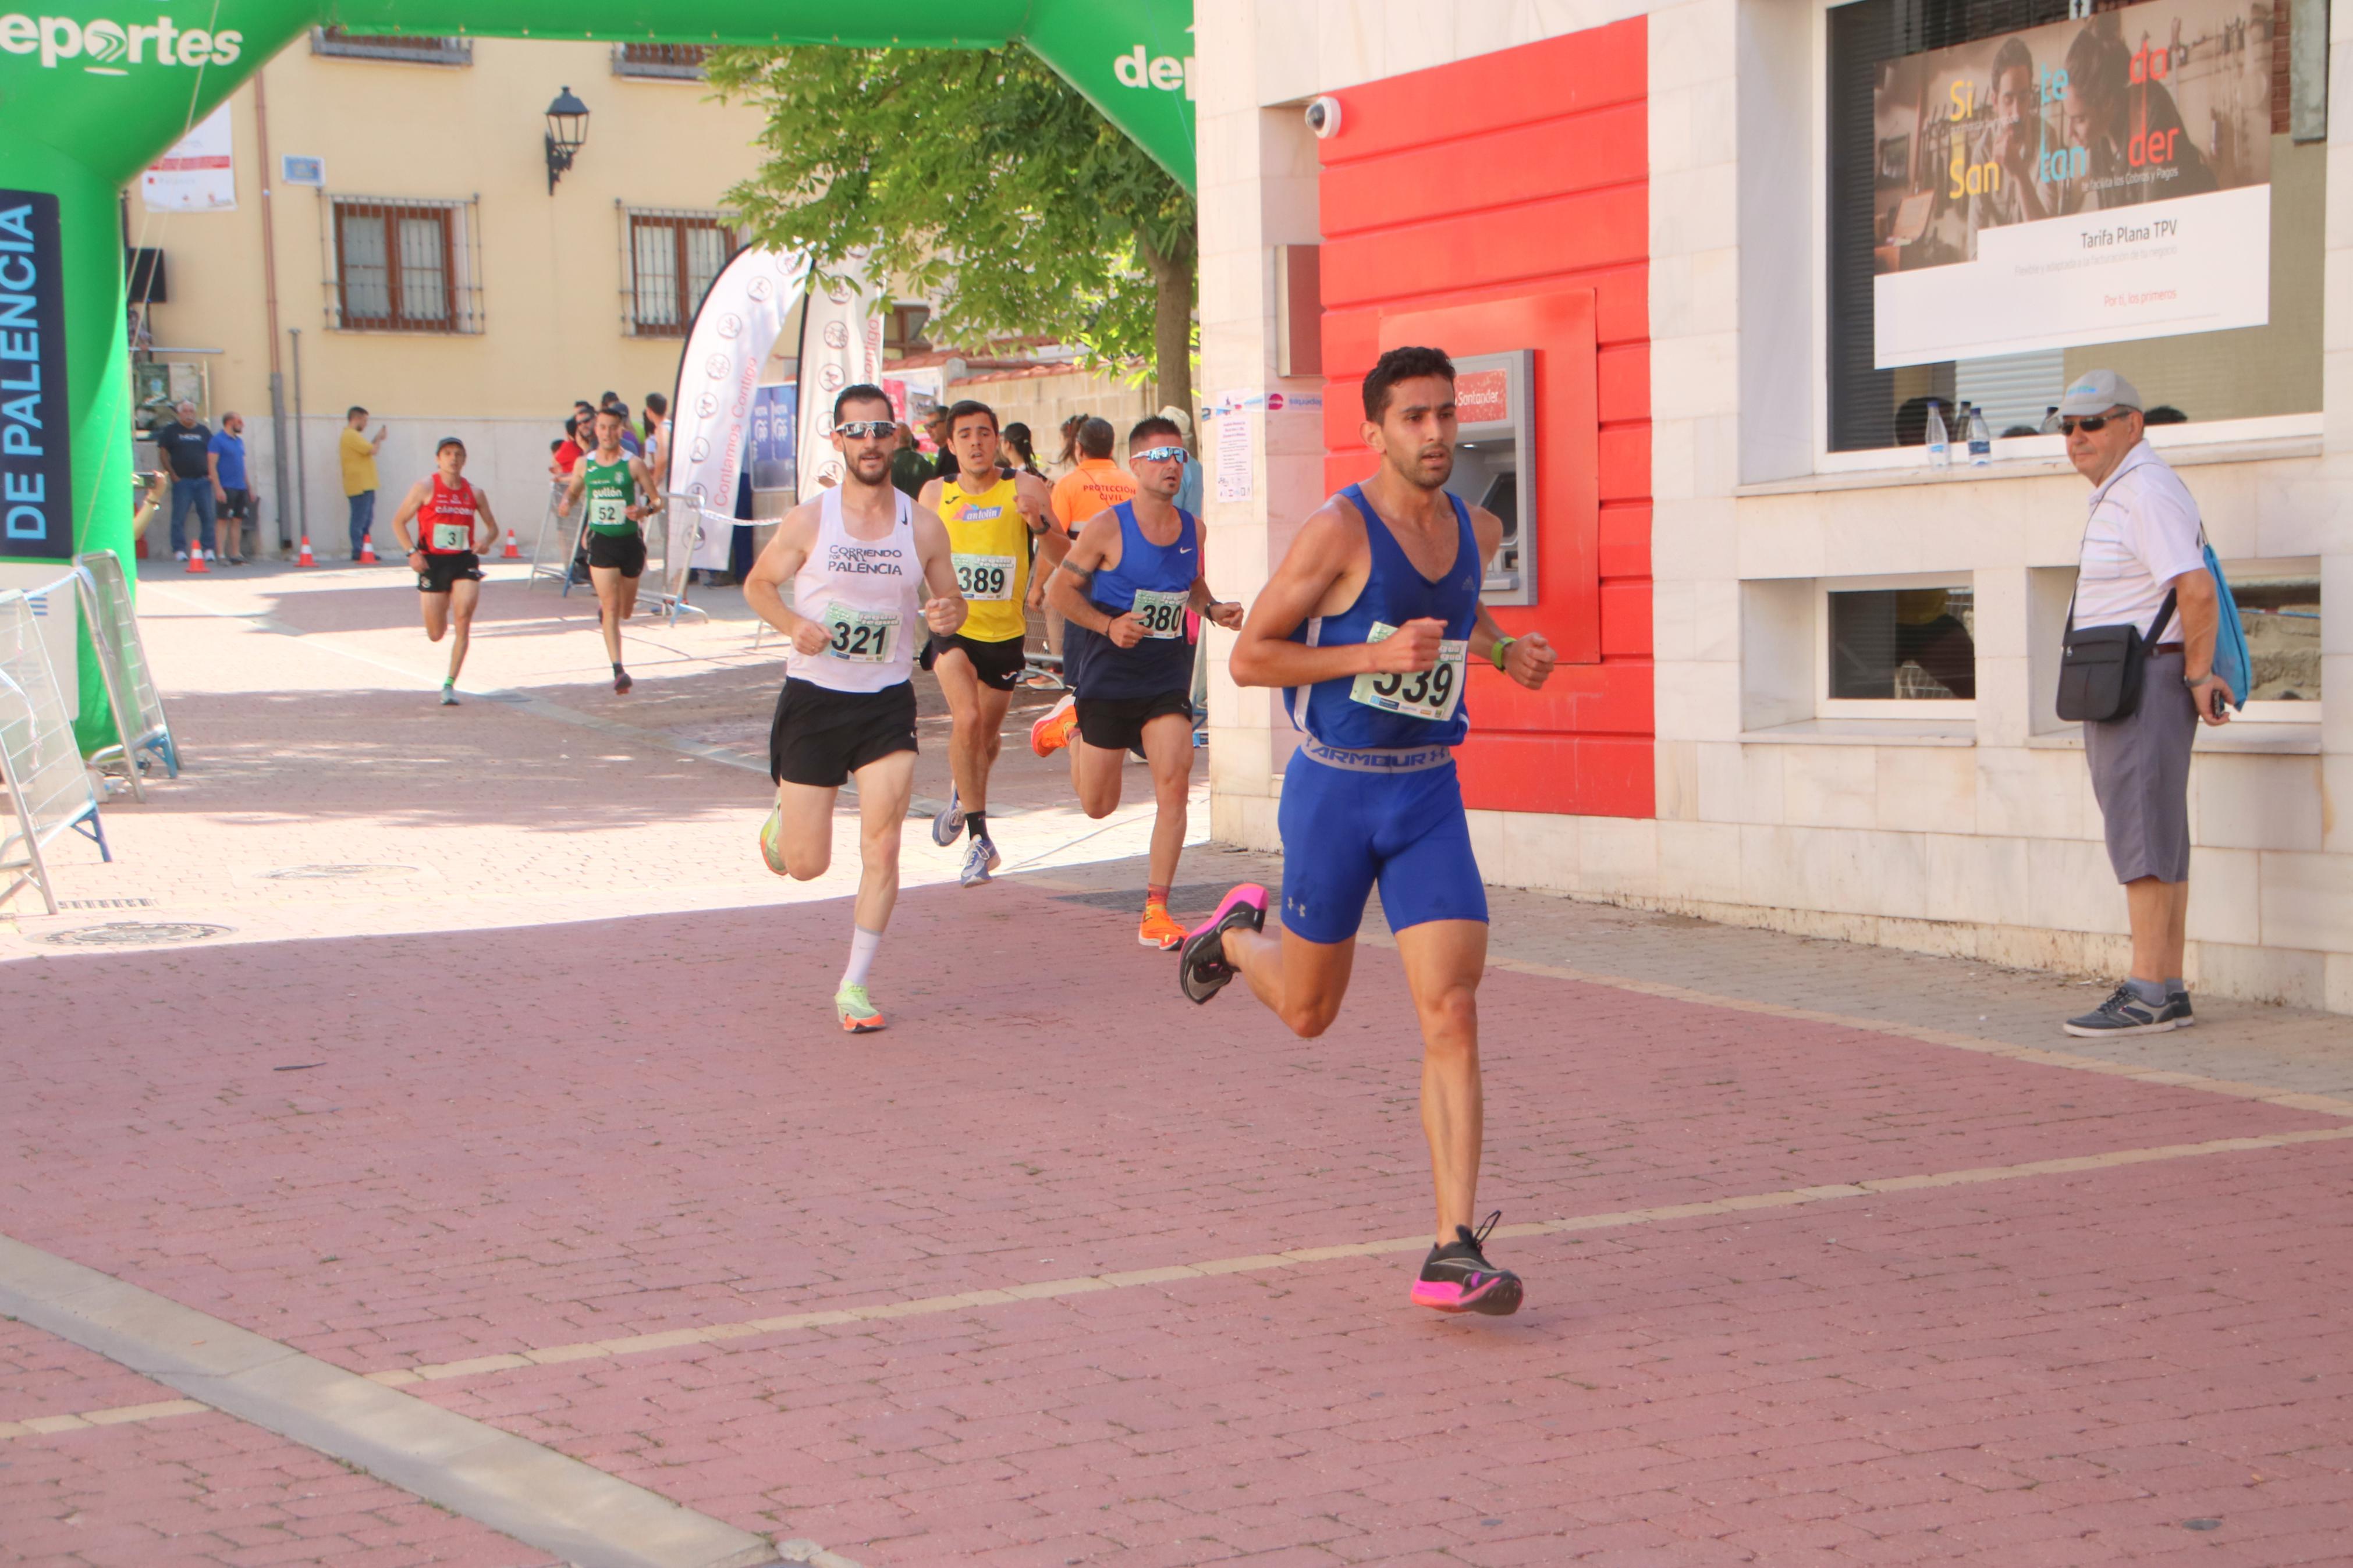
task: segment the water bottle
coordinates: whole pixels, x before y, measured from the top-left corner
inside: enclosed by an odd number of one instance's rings
[[[1948,468],[1952,460],[1947,431],[1938,401],[1930,400],[1926,406],[1926,437],[1928,458],[1931,468],[1939,469]]]
[[[2039,427],[2040,434],[2063,434],[2057,405],[2047,405],[2046,414]]]
[[[1965,426],[1969,463],[1973,466],[1990,466],[1991,434],[1982,409],[1966,405]]]

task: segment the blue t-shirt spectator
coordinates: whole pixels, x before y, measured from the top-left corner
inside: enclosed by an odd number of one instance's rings
[[[1187,453],[1175,504],[1181,510],[1200,517],[1203,509],[1204,494],[1203,465],[1200,459]]]
[[[211,437],[208,450],[218,458],[217,471],[218,482],[224,489],[235,491],[248,489],[244,443],[241,437],[223,431]]]

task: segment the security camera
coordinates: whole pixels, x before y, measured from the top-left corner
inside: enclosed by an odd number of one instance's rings
[[[1342,122],[1342,104],[1335,98],[1327,95],[1316,98],[1307,106],[1304,114],[1307,126],[1318,139],[1329,139],[1338,134]]]

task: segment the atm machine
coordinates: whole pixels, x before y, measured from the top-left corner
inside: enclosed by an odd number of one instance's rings
[[[1531,605],[1537,603],[1535,524],[1535,455],[1533,436],[1533,350],[1455,358],[1458,441],[1454,468],[1446,489],[1467,503],[1485,508],[1503,521],[1503,543],[1487,572],[1482,597],[1488,605]]]

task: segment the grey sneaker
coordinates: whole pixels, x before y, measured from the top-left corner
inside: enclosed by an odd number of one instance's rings
[[[2192,1026],[2195,1022],[2189,994],[2186,989],[2168,992],[2167,1002],[2159,1013],[2160,1018],[2171,1018],[2176,1028]]]
[[[2171,1031],[2179,1026],[2180,1018],[2172,1011],[2171,1002],[2156,1006],[2141,1000],[2128,984],[2121,984],[2097,1009],[2066,1021],[2063,1026],[2068,1035],[2084,1037],[2106,1037]],[[2183,997],[2183,1011],[2187,1010],[2186,993]]]
[[[991,881],[991,872],[1002,863],[1001,857],[991,840],[983,837],[971,840],[960,874],[960,885],[967,888]]]
[[[961,833],[964,826],[964,815],[961,810],[959,798],[953,788],[949,805],[934,816],[932,826],[932,836],[936,845],[944,847],[953,844]]]

